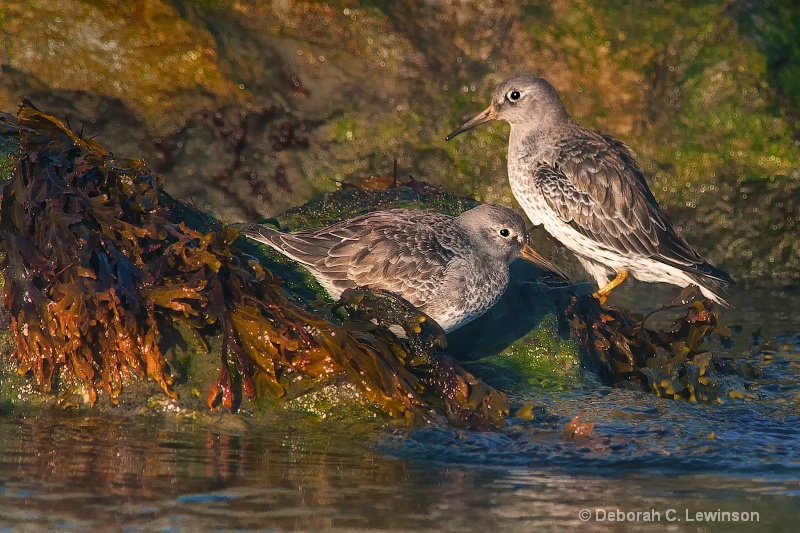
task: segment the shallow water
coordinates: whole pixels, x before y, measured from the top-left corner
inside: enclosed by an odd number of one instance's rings
[[[789,530],[800,509],[796,420],[787,422],[785,434],[762,434],[741,447],[729,447],[729,432],[723,431],[715,443],[686,431],[680,445],[653,426],[669,426],[682,410],[667,409],[627,409],[627,414],[609,413],[620,428],[630,427],[632,419],[643,423],[626,446],[586,445],[558,442],[559,429],[544,424],[537,433],[515,428],[497,435],[456,433],[448,430],[426,429],[391,436],[380,446],[359,442],[332,427],[313,426],[300,430],[261,427],[234,434],[176,420],[87,418],[67,415],[5,416],[0,421],[0,442],[4,442],[0,462],[0,526],[5,531],[319,531],[487,531],[527,531],[568,527],[603,530],[610,522],[595,520],[599,509],[609,512],[659,511],[661,524],[699,530],[700,523],[685,522],[699,511],[756,512],[761,526]],[[589,509],[593,519],[587,525],[579,519],[581,509]],[[728,523],[723,528],[747,530],[743,523]],[[760,438],[764,452],[751,457]],[[573,400],[593,397],[587,390]],[[765,462],[770,456],[777,459],[769,468]],[[697,407],[684,410],[700,417]],[[627,524],[647,528],[647,522]],[[605,425],[603,434],[616,430]]]
[[[748,359],[764,369],[764,377],[744,384],[750,400],[728,400],[722,405],[701,405],[663,399],[642,392],[604,387],[590,374],[560,390],[512,390],[513,404],[533,403],[534,420],[512,419],[509,427],[493,434],[429,426],[413,429],[393,424],[355,427],[291,415],[265,420],[239,415],[247,428],[232,429],[224,416],[216,423],[201,423],[169,416],[90,416],[57,410],[0,412],[0,531],[433,531],[480,531],[507,532],[562,529],[601,530],[653,530],[652,519],[663,529],[709,531],[752,531],[752,523],[740,521],[700,522],[696,513],[757,513],[748,516],[766,530],[794,530],[800,511],[800,392],[800,340],[798,318],[791,310],[800,308],[796,289],[777,289],[766,284],[733,294],[734,309],[722,313],[722,322],[734,328],[735,345],[723,348],[710,338],[710,347],[736,355],[761,345]],[[669,287],[635,285],[614,295],[616,304],[636,306],[636,301],[666,301],[676,292]],[[590,441],[568,443],[560,438],[565,423],[577,414],[596,425]],[[587,508],[590,521],[583,522],[579,513]]]

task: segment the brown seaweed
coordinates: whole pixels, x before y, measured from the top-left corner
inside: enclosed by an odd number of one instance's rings
[[[571,419],[565,426],[562,432],[561,440],[572,442],[578,442],[588,440],[592,438],[595,425],[595,422],[584,422],[580,413]]]
[[[176,369],[167,364],[161,341],[187,327],[204,337],[219,335],[219,375],[206,396],[209,407],[222,405],[235,412],[244,396],[251,399],[267,393],[279,398],[286,393],[283,377],[292,372],[315,379],[345,372],[367,398],[390,415],[413,420],[437,412],[459,425],[483,427],[501,425],[508,408],[505,396],[480,381],[438,350],[444,336],[435,324],[424,324],[419,312],[396,299],[386,308],[386,295],[356,290],[345,302],[345,317],[341,323],[330,322],[294,304],[276,276],[236,246],[238,231],[209,221],[209,217],[169,197],[162,189],[164,178],[149,171],[142,161],[115,158],[98,144],[80,137],[58,120],[24,103],[18,115],[19,157],[10,178],[2,185],[0,211],[0,250],[3,254],[4,304],[10,314],[20,373],[28,373],[42,390],[65,396],[78,387],[92,405],[102,390],[116,403],[127,380],[145,376],[158,383],[168,396],[175,398]],[[407,341],[401,341],[388,329],[391,323],[407,327]],[[190,219],[205,221],[190,228]]]
[[[626,310],[603,305],[589,295],[574,298],[565,315],[572,337],[577,341],[590,366],[596,369],[605,382],[614,385],[632,385],[663,397],[706,403],[719,402],[723,395],[721,375],[732,373],[744,378],[758,374],[758,370],[750,365],[733,365],[712,356],[711,352],[702,348],[705,338],[713,332],[718,325],[718,314],[712,302],[704,299],[693,301],[687,306],[684,314],[675,320],[670,328],[663,330],[652,330],[645,326],[647,317],[637,316]],[[661,309],[683,307],[683,303],[672,302]]]

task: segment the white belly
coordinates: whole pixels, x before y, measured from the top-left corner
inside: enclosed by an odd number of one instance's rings
[[[673,279],[685,280],[686,276],[679,270],[659,262],[647,256],[623,253],[597,242],[576,230],[569,224],[563,221],[534,188],[522,180],[513,180],[511,183],[512,191],[528,217],[534,225],[541,225],[554,238],[575,254],[589,274],[596,280],[598,286],[602,287],[613,277],[615,272],[623,268],[628,269],[633,276],[640,280],[649,282],[666,281]]]

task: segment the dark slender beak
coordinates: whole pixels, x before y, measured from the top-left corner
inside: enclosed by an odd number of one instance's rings
[[[526,243],[520,251],[520,257],[529,261],[543,269],[551,272],[561,279],[566,282],[570,282],[570,280],[566,274],[549,261],[536,252],[532,247]]]
[[[464,132],[488,121],[497,119],[497,113],[493,103],[489,107],[482,112],[465,123],[446,137],[447,141]]]

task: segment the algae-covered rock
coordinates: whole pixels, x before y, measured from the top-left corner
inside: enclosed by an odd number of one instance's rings
[[[530,386],[542,388],[560,389],[579,380],[580,359],[578,347],[574,342],[560,338],[557,322],[554,316],[549,316],[530,332],[515,342],[497,356],[497,364],[507,368]]]
[[[777,205],[772,190],[798,191],[798,165],[798,8],[795,2],[688,2],[673,0],[645,3],[571,1],[450,3],[415,0],[380,2],[298,0],[289,2],[152,0],[136,3],[70,0],[54,3],[7,0],[0,5],[0,108],[11,110],[25,95],[118,152],[141,154],[155,171],[171,174],[170,193],[230,222],[272,216],[337,187],[337,182],[355,175],[390,174],[395,159],[403,172],[484,201],[513,204],[505,173],[506,126],[498,125],[446,144],[443,135],[484,106],[496,81],[517,70],[532,70],[550,78],[576,119],[621,138],[637,152],[659,201],[709,260],[731,272],[736,279],[756,278],[769,271],[795,280],[800,269],[797,227],[780,221],[797,218],[793,205]],[[748,251],[752,241],[781,243]]]
[[[492,383],[502,384],[502,388],[508,392],[523,393],[535,390],[542,392],[567,389],[581,382],[581,359],[578,344],[568,337],[558,323],[557,310],[551,308],[531,330],[509,344],[497,353],[471,361],[469,352],[465,357],[469,360],[465,364]]]
[[[86,92],[105,100],[122,102],[139,121],[138,126],[150,128],[155,135],[163,134],[201,108],[214,104],[215,99],[232,104],[245,102],[248,97],[220,73],[216,63],[216,51],[212,36],[181,19],[178,12],[167,2],[87,2],[83,1],[51,2],[33,0],[22,2],[3,2],[0,30],[6,38],[3,42],[4,66],[3,97],[8,98],[19,87],[38,89],[40,93],[47,89],[52,95]]]
[[[444,344],[444,334],[436,324],[420,324],[420,312],[396,297],[363,290],[344,294],[344,319],[333,323],[291,302],[273,273],[236,247],[237,231],[173,199],[162,190],[163,177],[150,172],[141,161],[114,158],[98,144],[80,137],[59,121],[24,102],[18,118],[19,156],[10,178],[3,182],[0,220],[5,309],[9,312],[17,369],[46,393],[51,393],[64,405],[74,405],[76,397],[93,406],[101,395],[118,404],[123,388],[145,376],[159,385],[167,397],[178,400],[178,386],[191,397],[205,396],[210,409],[222,405],[235,412],[244,398],[283,397],[300,381],[346,376],[365,399],[391,416],[428,419],[439,413],[457,425],[483,427],[502,425],[508,408],[504,395],[460,368],[452,359],[434,349]],[[393,324],[406,327],[407,342],[400,342],[389,329]],[[217,376],[209,375],[207,362],[216,359]]]

